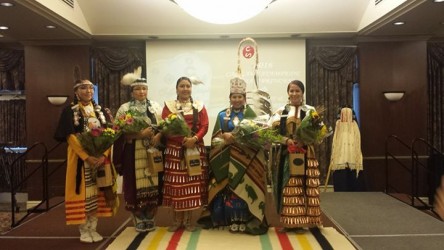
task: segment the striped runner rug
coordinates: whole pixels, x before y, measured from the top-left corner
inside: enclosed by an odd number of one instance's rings
[[[280,233],[276,228],[270,228],[267,234],[256,236],[244,234],[235,234],[231,233],[227,230],[214,229],[210,230],[199,229],[193,232],[181,230],[174,232],[168,232],[166,227],[158,227],[155,231],[143,233],[137,233],[133,227],[127,227],[107,248],[107,250],[153,250],[157,249],[174,250],[251,250],[249,249],[260,250],[282,249],[286,250],[295,249],[313,250],[322,249],[336,249],[341,250],[356,249],[347,239],[346,237],[331,227],[327,227],[311,230],[302,230],[295,232]]]

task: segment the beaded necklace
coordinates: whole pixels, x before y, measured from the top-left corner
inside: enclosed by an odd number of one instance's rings
[[[224,119],[225,123],[229,123],[227,122],[232,121],[233,124],[236,128],[240,122],[239,118],[239,114],[241,113],[244,115],[246,109],[245,106],[243,106],[239,109],[234,110],[232,106],[228,108],[227,108],[225,112],[225,116]],[[233,112],[235,113],[232,119],[231,114]],[[228,127],[228,124],[227,125]]]
[[[106,119],[102,111],[102,109],[100,105],[95,104],[91,103],[85,106],[80,103],[77,103],[70,108],[74,111],[73,112],[74,125],[79,128],[81,120],[83,123],[83,128],[81,128],[81,131],[84,131],[88,129],[88,118],[94,117],[94,116],[98,119],[102,126],[107,124],[106,123]],[[94,105],[93,108],[89,105]]]
[[[190,100],[186,101],[187,102],[182,102],[178,100],[176,100],[176,110],[179,112],[183,112],[183,114],[188,113],[193,109],[193,106]]]

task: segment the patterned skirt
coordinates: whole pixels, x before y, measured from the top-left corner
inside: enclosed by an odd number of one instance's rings
[[[124,149],[123,172],[123,184],[124,196],[126,204],[126,209],[133,212],[140,211],[152,210],[157,208],[158,194],[158,177],[157,173],[150,173],[148,169],[148,161],[146,147],[142,144],[142,140],[134,140],[131,144],[127,144]]]
[[[320,173],[318,169],[318,162],[314,159],[308,159],[307,162],[306,175],[291,175],[287,185],[283,188],[282,210],[280,220],[284,227],[290,228],[301,227],[310,227],[322,225],[319,192],[319,188],[320,182],[319,177]]]
[[[171,207],[176,211],[183,211],[195,209],[207,204],[208,196],[207,192],[208,178],[208,165],[206,149],[203,143],[196,145],[200,153],[201,167],[201,174],[190,176],[184,162],[184,151],[180,141],[168,140],[165,151],[165,160],[163,184],[163,198],[162,205]]]
[[[113,216],[118,206],[117,202],[113,208],[107,206],[104,193],[98,189],[94,178],[93,177],[95,174],[92,167],[90,167],[85,161],[83,171],[84,171],[79,193],[76,193],[74,188],[75,182],[71,180],[67,182],[65,189],[65,205],[66,225],[83,224],[86,222],[87,216],[108,217]],[[67,169],[67,179],[75,179],[75,176],[72,172],[73,167]]]

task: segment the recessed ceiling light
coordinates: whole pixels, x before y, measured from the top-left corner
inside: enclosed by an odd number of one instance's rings
[[[434,0],[435,3],[439,3],[444,2],[444,0]]]
[[[4,26],[0,26],[0,30],[8,30],[9,28],[10,27]]]
[[[0,6],[5,7],[10,7],[14,6],[14,4],[7,2],[2,2],[1,4],[0,2]]]
[[[57,26],[49,25],[44,26],[49,29],[55,29],[56,27]]]
[[[400,26],[398,25],[403,25],[406,23],[402,21],[396,21],[398,22],[394,22],[393,25]]]

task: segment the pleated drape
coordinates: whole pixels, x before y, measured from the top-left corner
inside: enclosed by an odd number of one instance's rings
[[[324,120],[326,124],[334,129],[335,123],[337,119],[338,112],[342,107],[347,106],[352,107],[353,84],[358,82],[358,60],[357,47],[353,46],[314,46],[309,48],[308,53],[307,74],[306,103],[315,106],[322,106],[326,108],[324,115]],[[321,175],[320,176],[321,183],[324,183],[328,171],[329,161],[330,163],[332,137],[330,135],[323,143],[316,147],[316,155],[319,161]]]
[[[438,43],[429,43],[427,51],[428,69],[428,92],[429,102],[428,107],[427,140],[429,142],[442,152],[444,152],[444,135],[443,131],[444,123],[444,115],[443,111],[444,103],[444,42]]]
[[[20,90],[24,90],[24,58],[24,50],[4,49],[0,49],[0,90],[5,91],[3,90],[15,91]]]
[[[26,103],[24,99],[14,97],[16,92],[24,91],[24,78],[25,74],[24,65],[24,51],[15,49],[0,49],[0,95],[5,95],[5,97],[0,100],[0,143],[5,143],[11,146],[26,146]],[[12,90],[14,94],[9,94]]]
[[[91,53],[91,58],[93,67],[92,70],[92,81],[98,85],[99,91],[99,104],[103,107],[111,108],[110,109],[114,115],[115,114],[120,105],[130,99],[130,92],[129,88],[123,87],[121,86],[120,81],[124,74],[131,72],[140,65],[144,70],[145,60],[145,48],[141,46],[137,48],[113,48],[109,47],[103,48],[92,48]]]
[[[10,146],[26,146],[26,105],[25,100],[21,99],[13,99],[9,100],[4,100],[0,101],[0,142],[10,144]]]

